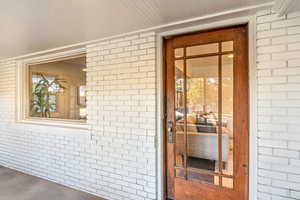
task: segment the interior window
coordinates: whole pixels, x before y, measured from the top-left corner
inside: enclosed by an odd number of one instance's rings
[[[30,100],[29,117],[34,118],[48,118],[74,120],[86,120],[87,116],[86,109],[86,56],[74,58],[40,64],[30,65],[29,67],[30,87],[29,94]]]

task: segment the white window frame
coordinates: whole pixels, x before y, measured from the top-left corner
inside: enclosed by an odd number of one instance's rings
[[[60,127],[73,128],[84,129],[88,129],[88,125],[87,120],[78,120],[50,118],[46,118],[30,117],[29,114],[29,106],[30,102],[29,97],[29,66],[32,65],[40,64],[59,61],[69,59],[80,57],[86,54],[86,48],[78,49],[56,53],[43,55],[44,56],[33,57],[21,60],[17,62],[17,78],[16,76],[17,83],[17,90],[16,121],[19,123],[42,125]]]

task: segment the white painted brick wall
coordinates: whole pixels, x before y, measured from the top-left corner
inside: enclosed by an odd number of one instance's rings
[[[258,169],[258,199],[263,200],[291,200],[300,199],[300,119],[300,17],[299,13],[292,13],[285,17],[278,17],[268,10],[257,13],[257,67],[258,89],[258,160],[259,164]]]
[[[155,113],[156,109],[155,37],[155,33],[146,33],[116,39],[95,44],[87,47],[87,62],[88,70],[87,74],[88,96],[88,122],[91,126],[91,131],[20,124],[15,124],[16,82],[16,61],[0,61],[0,165],[10,167],[78,189],[92,193],[111,200],[145,200],[156,199],[156,151],[155,147],[156,133]]]

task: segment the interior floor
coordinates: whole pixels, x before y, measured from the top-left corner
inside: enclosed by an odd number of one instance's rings
[[[17,171],[0,166],[0,199],[3,200],[42,200],[40,199],[47,200],[104,200],[104,199],[82,192],[71,189],[66,187],[43,179],[28,175],[22,173]]]
[[[187,160],[187,164],[188,168],[193,168],[205,170],[218,172],[219,171],[218,166],[218,162],[214,160],[211,160],[200,158],[189,156]],[[219,177],[217,176],[213,176],[205,174],[197,173],[190,173],[188,178],[195,181],[199,181],[211,184],[218,184],[219,182]],[[228,155],[228,159],[222,164],[224,164],[223,173],[227,175],[233,175],[233,153],[232,149],[230,149]],[[229,178],[222,178],[222,186],[228,188],[233,188],[233,180]],[[183,155],[176,157],[177,163],[182,163],[182,167],[183,165]],[[184,177],[184,175],[183,171],[179,172],[178,173],[178,177]]]

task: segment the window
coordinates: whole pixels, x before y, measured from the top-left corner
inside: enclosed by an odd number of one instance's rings
[[[78,120],[85,121],[87,117],[86,108],[86,57],[83,56],[56,61],[36,64],[29,64],[27,69],[29,85],[28,94],[26,95],[28,104],[26,106],[27,113],[26,114],[28,118],[32,119],[36,118],[41,119]]]

